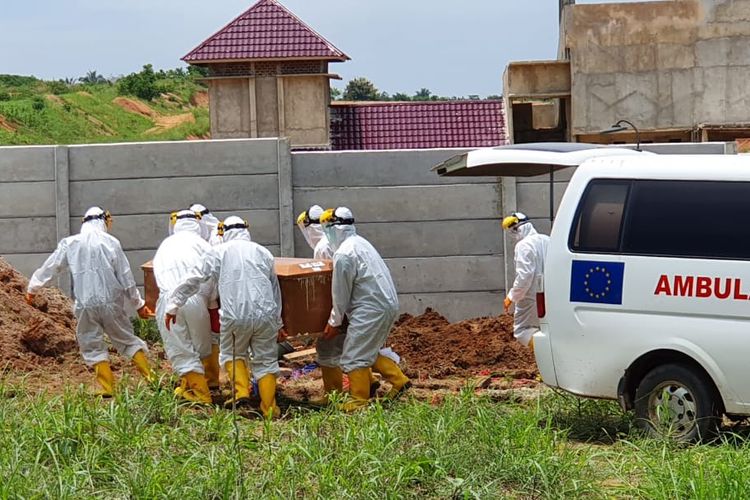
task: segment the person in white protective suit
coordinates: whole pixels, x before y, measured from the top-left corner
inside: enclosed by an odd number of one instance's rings
[[[335,391],[343,394],[343,375],[340,365],[340,359],[343,347],[345,335],[338,335],[331,339],[319,338],[316,344],[317,362],[321,369],[324,388],[324,398],[314,403],[326,406],[329,402],[329,395]],[[320,223],[320,218],[324,211],[319,205],[314,205],[298,215],[297,224],[306,241],[313,251],[313,258],[331,260],[334,253]],[[370,388],[370,396],[374,397],[380,386],[379,381],[371,375]]]
[[[220,244],[222,240],[218,233],[218,226],[220,221],[202,204],[194,204],[189,207],[189,210],[200,215],[199,224],[201,227],[201,236],[213,246]]]
[[[347,207],[325,210],[320,220],[333,250],[332,310],[323,335],[324,339],[332,339],[339,335],[339,330],[346,316],[349,323],[340,360],[341,369],[349,376],[351,400],[344,405],[343,410],[353,411],[366,405],[370,397],[371,370],[380,373],[392,386],[385,398],[394,399],[411,386],[409,379],[404,375],[396,361],[383,353],[382,347],[386,341],[399,310],[397,292],[388,268],[376,250],[367,240],[356,234],[353,213]]]
[[[261,402],[261,412],[268,418],[277,417],[280,413],[275,400],[276,382],[279,371],[277,352],[277,339],[285,337],[281,316],[282,305],[280,287],[274,268],[274,259],[269,250],[251,240],[247,222],[236,216],[230,216],[219,227],[219,232],[223,237],[223,244],[213,248],[210,258],[206,259],[200,267],[196,267],[170,295],[164,319],[168,329],[178,313],[189,298],[199,290],[200,284],[212,280],[218,282],[218,291],[222,298],[221,313],[221,345],[220,360],[233,384],[232,398],[225,403],[226,407],[247,402],[250,396],[250,375],[247,365],[248,356],[252,355],[252,371],[257,381]]]
[[[205,373],[210,389],[219,389],[219,376],[220,366],[219,362],[220,322],[218,308],[209,310],[210,321],[212,334],[211,339],[211,354],[209,359],[204,362]],[[222,243],[222,239],[218,232],[218,227],[220,222],[203,204],[194,204],[190,206],[189,210],[199,215],[199,224],[201,228],[201,235],[212,247]],[[220,296],[218,300],[220,306]]]
[[[210,318],[209,309],[218,309],[214,282],[206,282],[198,293],[191,297],[180,311],[170,332],[162,321],[156,321],[163,341],[166,355],[174,370],[180,377],[180,386],[175,389],[175,396],[192,402],[205,404],[212,403],[209,387],[209,383],[218,387],[218,367],[206,369],[213,361],[211,355],[212,350]],[[177,287],[210,257],[212,247],[202,238],[198,214],[187,209],[171,214],[170,218],[174,233],[164,240],[159,247],[153,261],[154,274],[160,293],[157,303],[156,318],[165,318],[169,297]],[[205,372],[216,373],[216,379],[209,382]]]
[[[332,259],[333,253],[327,238],[320,223],[320,218],[323,213],[323,209],[318,205],[314,205],[298,215],[297,224],[307,243],[313,251],[313,259]]]
[[[529,219],[522,213],[516,212],[504,218],[502,222],[502,226],[515,244],[514,254],[515,278],[511,289],[504,300],[504,309],[506,313],[514,303],[514,337],[522,344],[528,346],[533,350],[533,336],[539,329],[539,320],[537,312],[536,294],[544,272],[544,264],[549,242],[549,236],[537,233]]]
[[[114,389],[114,379],[109,362],[108,347],[103,334],[108,336],[112,344],[122,356],[131,359],[142,376],[151,383],[154,379],[146,356],[147,344],[135,335],[129,318],[136,312],[144,319],[152,313],[147,308],[138,290],[129,265],[119,241],[108,233],[112,222],[110,213],[96,206],[87,210],[83,218],[80,233],[61,240],[54,252],[32,276],[27,289],[26,301],[33,306],[35,294],[59,274],[69,269],[72,279],[75,298],[74,312],[77,319],[77,339],[84,362],[94,369],[98,389],[97,394],[103,397],[112,397]]]

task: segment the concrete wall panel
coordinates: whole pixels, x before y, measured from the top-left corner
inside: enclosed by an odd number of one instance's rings
[[[215,130],[212,130],[212,136],[219,139],[230,138],[251,137],[249,112],[250,108],[249,82],[247,78],[238,78],[236,79],[224,79],[211,81],[211,105],[215,110]]]
[[[466,149],[379,151],[305,152],[293,153],[293,183],[295,187],[332,187],[393,186],[449,184],[462,183],[498,183],[499,179],[492,177],[467,177],[459,179],[440,177],[430,169],[437,164],[454,156],[466,152]]]
[[[54,146],[12,146],[4,147],[0,156],[0,182],[4,183],[17,182],[48,181],[54,181]]]
[[[91,145],[69,147],[71,181],[111,179],[138,179],[145,178],[247,174],[276,174],[277,143],[275,139],[257,139],[252,140],[192,141]],[[4,151],[0,158],[6,156]]]
[[[550,209],[549,204],[549,185],[542,183],[519,183],[517,186],[517,199],[518,209],[530,218],[545,218],[549,216]],[[558,207],[568,183],[556,182],[554,186],[554,198],[555,208]]]
[[[57,247],[56,228],[56,219],[52,217],[44,217],[40,218],[26,218],[0,219],[0,255],[6,255],[16,253],[38,253],[51,252]]]
[[[292,145],[328,145],[329,141],[328,133],[329,127],[329,120],[327,110],[329,99],[328,89],[329,83],[328,77],[322,76],[288,76],[283,78],[283,112],[284,116],[283,135],[288,137]]]
[[[384,258],[419,257],[438,257],[462,255],[502,255],[502,236],[498,220],[458,220],[456,221],[431,222],[379,223],[359,224],[357,228],[359,233],[370,241],[378,250]]]
[[[473,257],[455,256],[453,257],[391,259],[386,260],[399,293],[419,293],[456,292],[498,290],[503,288],[504,278],[503,261],[501,256],[479,256]]]
[[[500,217],[499,194],[500,186],[495,184],[467,185],[455,184],[454,185],[363,188],[297,188],[294,193],[294,203],[296,207],[308,207],[314,204],[324,204],[328,207],[345,206],[351,208],[358,222],[388,222],[453,220],[465,218],[479,219]]]
[[[71,216],[81,216],[92,204],[108,208],[114,215],[149,214],[166,214],[190,205],[198,200],[213,210],[220,211],[234,211],[242,208],[257,209],[278,209],[278,187],[276,175],[263,175],[243,176],[184,177],[165,179],[133,180],[126,179],[79,182],[71,182],[70,189],[71,205]]]
[[[39,217],[54,216],[56,211],[55,198],[55,184],[51,182],[10,182],[8,183],[0,183],[0,217]]]
[[[488,292],[471,292],[420,294],[407,294],[399,295],[399,299],[402,313],[408,313],[414,315],[422,314],[427,307],[431,308],[437,311],[450,321],[454,322],[469,318],[502,314],[503,291]]]
[[[148,214],[144,215],[127,215],[114,217],[112,234],[119,239],[123,248],[127,250],[134,250],[156,248],[168,234],[169,219],[168,214],[161,214],[155,215]],[[214,214],[221,220],[230,215],[237,215],[247,220],[251,226],[251,233],[254,241],[264,245],[269,244],[279,245],[279,221],[277,212],[272,210],[260,210],[258,211],[243,211],[228,213],[218,212]],[[81,218],[71,218],[71,231],[75,233],[79,232],[81,224]]]

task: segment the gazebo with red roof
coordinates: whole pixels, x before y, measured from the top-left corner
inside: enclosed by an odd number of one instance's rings
[[[329,62],[344,62],[350,58],[275,0],[261,0],[188,53],[183,59],[186,63],[207,68],[211,119],[211,134],[213,138],[287,137],[293,147],[328,147],[330,143],[329,128],[330,78],[339,78],[328,70]]]

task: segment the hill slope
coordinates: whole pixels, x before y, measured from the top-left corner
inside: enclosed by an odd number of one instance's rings
[[[0,75],[0,145],[41,144],[68,144],[191,139],[208,137],[210,129],[206,88],[189,78],[174,79],[162,82],[163,93],[149,102],[134,97],[118,95],[117,86],[109,83],[83,84],[68,85],[62,82],[47,82],[31,77]]]

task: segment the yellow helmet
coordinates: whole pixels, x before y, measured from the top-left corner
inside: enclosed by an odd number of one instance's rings
[[[524,214],[520,212],[515,212],[510,215],[504,218],[501,223],[502,228],[506,230],[513,229],[517,228],[519,226],[529,222],[528,217]]]
[[[301,212],[297,218],[297,224],[306,226],[309,225],[309,219],[307,210]]]
[[[354,224],[355,220],[351,211],[351,210],[346,207],[336,207],[338,208],[325,210],[320,218],[320,223],[323,225],[350,225]]]

